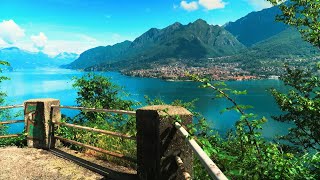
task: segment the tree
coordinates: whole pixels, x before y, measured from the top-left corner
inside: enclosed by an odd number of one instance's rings
[[[288,0],[290,1],[284,0],[266,0],[274,4],[272,5],[278,5],[283,14],[277,15],[276,19],[294,27],[298,28],[301,34],[304,39],[320,49],[320,10],[319,12],[320,6],[320,0]]]
[[[136,104],[132,101],[123,99],[126,95],[122,89],[118,86],[113,84],[110,79],[104,76],[91,73],[89,73],[78,78],[74,78],[74,82],[73,86],[76,90],[78,95],[76,99],[78,106],[101,109],[110,109],[133,110],[132,106]],[[135,116],[123,115],[112,113],[105,113],[81,111],[76,117],[72,118],[64,116],[62,120],[67,122],[94,128],[117,132],[133,136],[136,134],[135,121]],[[104,149],[114,152],[121,150],[121,153],[126,155],[126,156],[134,158],[136,151],[136,142],[117,137],[108,136],[102,135],[98,133],[61,126],[56,131],[59,136]],[[134,164],[128,162],[121,159],[118,159],[111,156],[100,156],[98,157],[103,158],[121,165],[134,167]],[[84,150],[84,149],[72,145],[69,147],[79,150]]]
[[[1,91],[0,92],[0,105],[3,105],[5,101],[6,93],[5,93]],[[6,133],[6,126],[0,125],[0,135],[2,135]],[[1,118],[5,115],[7,115],[7,110],[0,110],[0,118]],[[0,65],[9,66],[9,63],[4,61],[1,61],[0,59]],[[4,76],[0,76],[0,83],[5,80],[6,80],[10,79]],[[0,69],[0,73],[2,73],[1,67]]]
[[[271,91],[277,103],[284,114],[274,118],[279,121],[293,123],[295,126],[289,129],[289,133],[281,138],[289,141],[295,145],[309,149],[313,149],[320,150],[320,101],[320,77],[317,69],[297,69],[287,66],[287,70],[285,74],[280,77],[283,82],[292,88],[287,92],[280,92],[279,90],[273,89]],[[284,2],[283,0],[268,0],[275,5],[278,4],[282,14],[278,15],[276,19],[297,28],[304,39],[320,49],[320,0],[292,0]]]
[[[320,77],[317,75],[312,75],[310,70],[306,72],[300,69],[291,69],[287,66],[287,73],[281,76],[281,80],[287,85],[293,87],[287,93],[283,93],[275,89],[271,91],[277,103],[284,114],[274,118],[279,121],[293,123],[295,126],[289,129],[289,133],[281,138],[289,141],[294,144],[306,148],[310,148],[320,150],[320,91],[319,87],[320,83]]]
[[[106,77],[98,75],[91,73],[89,73],[80,78],[74,78],[75,82],[74,82],[73,86],[77,91],[78,96],[76,99],[77,104],[82,107],[89,107],[107,109],[112,109],[131,110],[134,104],[132,101],[126,100],[121,99],[120,96],[125,94],[119,86],[115,85]],[[95,123],[105,123],[108,118],[110,119],[111,115],[107,113],[88,112],[83,111],[78,115],[78,119],[81,123],[87,121]],[[117,116],[115,115],[111,117],[114,120],[123,116]]]

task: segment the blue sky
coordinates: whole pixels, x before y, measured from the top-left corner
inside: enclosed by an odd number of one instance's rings
[[[253,11],[257,11],[272,6],[264,0],[135,0],[32,0],[1,0],[0,5],[0,48],[14,46],[33,52],[42,51],[47,54],[54,55],[61,52],[71,52],[80,53],[87,49],[97,46],[114,44],[126,40],[133,40],[140,35],[152,27],[163,28],[175,22],[180,22],[183,24],[187,24],[201,18],[205,20],[210,24],[215,24],[222,25],[230,21],[234,21]]]

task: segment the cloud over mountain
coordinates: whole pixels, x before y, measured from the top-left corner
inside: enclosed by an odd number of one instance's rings
[[[224,8],[227,3],[226,3],[222,0],[199,0],[199,4],[204,7],[204,8],[208,10],[219,9]]]
[[[193,11],[198,9],[198,3],[195,1],[193,1],[189,3],[185,1],[181,1],[180,6],[184,9],[188,11]]]
[[[40,32],[39,35],[35,36],[37,35],[33,35],[30,37],[33,43],[34,47],[35,47],[39,50],[43,50],[47,43],[48,38],[47,37],[43,32]]]

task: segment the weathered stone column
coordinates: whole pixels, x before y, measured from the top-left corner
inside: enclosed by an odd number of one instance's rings
[[[56,99],[47,98],[45,99],[33,99],[25,101],[24,104],[25,109],[24,110],[25,128],[27,135],[27,143],[28,147],[47,149],[54,147],[54,142],[50,142],[52,133],[51,135],[50,131],[51,121],[60,121],[61,117],[60,108],[51,108],[51,105],[60,105],[60,101]]]
[[[157,105],[153,106],[148,106],[137,110],[136,113],[137,139],[137,172],[140,180],[184,179],[175,161],[175,156],[180,156],[184,163],[185,169],[188,172],[192,175],[193,159],[193,153],[191,149],[185,141],[185,139],[176,129],[173,124],[178,116],[182,120],[181,124],[184,126],[192,123],[192,114],[184,108],[176,106],[162,105]]]

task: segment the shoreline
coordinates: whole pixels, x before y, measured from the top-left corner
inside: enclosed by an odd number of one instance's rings
[[[259,80],[279,80],[279,76],[273,75],[265,77],[257,76],[237,76],[230,78],[224,78],[214,79],[210,79],[210,81],[242,81]],[[132,75],[132,74],[119,71],[114,71],[114,72],[118,72],[123,75],[130,77],[143,78],[148,78],[159,79],[164,81],[173,82],[194,82],[193,80],[181,78],[182,79],[176,78],[171,78],[160,76],[146,76]],[[101,72],[111,72],[113,71],[98,71]],[[245,78],[248,77],[250,78]]]

